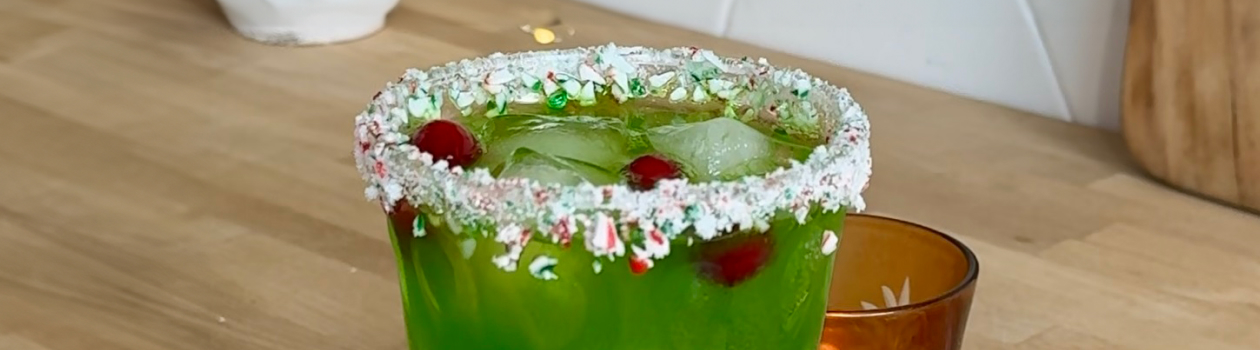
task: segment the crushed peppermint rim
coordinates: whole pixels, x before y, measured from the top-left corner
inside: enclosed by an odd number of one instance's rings
[[[828,212],[850,209],[860,211],[865,207],[861,194],[870,177],[869,120],[844,88],[839,88],[796,69],[773,67],[764,59],[718,57],[713,52],[692,47],[658,49],[610,45],[539,52],[502,54],[450,63],[424,71],[410,68],[397,82],[388,83],[356,118],[355,162],[367,185],[365,195],[390,213],[401,200],[423,209],[415,224],[415,237],[424,237],[422,216],[435,225],[445,223],[454,233],[480,233],[505,246],[505,253],[492,258],[501,269],[515,272],[525,245],[534,239],[546,239],[566,247],[577,237],[591,254],[612,260],[629,252],[632,260],[651,262],[669,254],[669,240],[711,240],[736,227],[766,228],[776,212],[785,209],[803,224],[813,206]],[[510,106],[532,104],[559,109],[571,104],[589,106],[604,92],[619,102],[648,97],[679,103],[722,103],[724,116],[744,121],[768,118],[787,133],[811,136],[823,141],[803,163],[793,160],[790,167],[737,180],[690,183],[685,179],[663,179],[651,190],[634,190],[623,184],[561,186],[519,178],[494,178],[487,170],[455,168],[410,144],[409,127],[444,117],[482,113],[491,118],[505,113]],[[552,279],[553,257],[531,261],[530,271],[538,278]],[[835,238],[831,231],[821,241]],[[833,251],[835,241],[823,249]],[[593,270],[601,270],[597,259]]]

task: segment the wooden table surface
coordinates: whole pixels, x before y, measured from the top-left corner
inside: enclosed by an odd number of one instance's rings
[[[352,119],[374,91],[409,67],[424,67],[466,57],[537,48],[516,26],[528,11],[503,0],[406,0],[390,19],[390,28],[365,41],[321,48],[281,48],[258,45],[232,34],[212,0],[1,0],[0,5],[0,350],[340,349],[401,350],[405,343],[391,253],[378,207],[364,201],[350,153]],[[1258,349],[1260,338],[1260,218],[1168,190],[1139,175],[1117,136],[749,46],[644,22],[579,5],[565,5],[562,16],[579,31],[562,45],[698,45],[731,55],[765,56],[777,63],[801,67],[851,90],[874,119],[876,174],[869,195],[870,209],[954,232],[977,252],[983,265],[966,343],[968,349]]]

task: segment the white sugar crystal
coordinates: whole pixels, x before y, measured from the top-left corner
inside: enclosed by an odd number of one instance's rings
[[[681,101],[686,98],[687,94],[686,88],[679,87],[670,92],[669,99],[672,101]]]
[[[676,73],[672,72],[666,72],[649,77],[648,81],[651,87],[656,88],[662,87],[669,82],[675,77]]]
[[[821,252],[825,255],[829,255],[833,253],[838,247],[839,239],[835,232],[831,230],[826,230],[822,239]]]
[[[615,68],[611,68],[609,71],[614,83],[614,86],[624,91],[629,90],[629,75],[625,71]]]
[[[691,98],[692,102],[701,103],[708,102],[709,98],[708,94],[704,91],[703,87],[697,86],[693,91]]]
[[[497,242],[508,244],[515,244],[521,241],[521,238],[524,231],[521,227],[515,224],[507,224],[500,228],[496,237]]]
[[[554,280],[558,279],[558,275],[553,270],[558,263],[557,259],[547,255],[539,255],[530,263],[529,268],[530,274],[539,279],[546,280]]]
[[[734,83],[726,80],[718,79],[710,79],[708,83],[709,92],[714,94],[734,88]]]
[[[777,210],[787,210],[803,222],[814,204],[828,210],[863,209],[861,193],[870,176],[869,120],[845,89],[833,87],[800,71],[772,68],[765,59],[723,61],[710,51],[691,48],[664,49],[624,48],[609,46],[507,55],[455,62],[426,71],[408,69],[400,83],[390,83],[356,120],[354,161],[367,183],[364,196],[379,201],[387,211],[401,198],[432,207],[458,235],[466,225],[506,224],[495,236],[507,251],[491,259],[501,269],[514,271],[532,231],[563,216],[582,224],[587,249],[597,256],[614,258],[625,254],[625,243],[616,228],[637,223],[646,231],[658,226],[670,240],[693,228],[696,239],[712,239],[734,225],[765,228]],[[446,98],[464,115],[491,102],[486,115],[497,116],[507,110],[507,103],[540,103],[546,98],[535,89],[540,85],[548,97],[563,88],[571,103],[590,103],[600,93],[613,93],[618,102],[641,96],[628,91],[631,81],[643,84],[648,96],[668,96],[671,101],[724,102],[728,111],[750,106],[755,111],[778,105],[777,122],[789,132],[827,132],[828,146],[818,146],[804,163],[791,161],[789,169],[773,159],[788,157],[761,141],[771,139],[741,123],[681,132],[652,132],[654,148],[678,154],[670,157],[687,165],[691,180],[662,181],[651,191],[631,191],[624,185],[595,186],[587,182],[571,186],[542,186],[531,180],[495,178],[484,168],[462,171],[409,145],[407,134],[415,122],[438,118]],[[628,161],[623,154],[607,155],[607,149],[626,149],[599,144],[615,138],[543,139],[522,141],[518,146],[548,148],[541,153],[571,158],[606,169],[618,169]],[[547,278],[554,261],[535,259],[530,268],[535,277]],[[630,247],[641,257],[665,255],[668,245]],[[460,243],[461,253],[469,257],[477,244],[472,237]],[[825,240],[835,232],[827,232],[821,247],[824,253],[834,252],[834,244]],[[507,160],[514,147],[499,155],[499,162]],[[584,130],[576,135],[593,136],[598,130]],[[597,273],[603,268],[597,261],[591,265]],[[505,140],[485,140],[491,146]],[[686,235],[687,244],[693,244],[693,235]],[[707,178],[729,182],[705,182]],[[795,96],[777,93],[790,90]],[[529,203],[524,206],[502,203]]]
[[[579,67],[579,72],[578,76],[580,80],[592,82],[602,85],[607,85],[607,81],[603,77],[602,75],[595,71],[595,69],[589,65],[584,64]]]
[[[696,235],[705,240],[709,240],[718,235],[717,227],[717,220],[713,216],[707,215],[702,215],[694,224],[694,226]]]
[[[391,203],[395,202],[403,197],[403,188],[400,184],[391,181],[384,184],[384,198],[387,202]]]
[[[523,251],[523,247],[519,245],[507,245],[508,251],[504,254],[493,256],[492,261],[496,266],[505,271],[510,272],[516,271],[519,259]]]
[[[607,65],[618,70],[625,72],[632,72],[636,70],[636,66],[625,59],[620,53],[617,47],[610,43],[602,48],[599,54],[602,61]]]

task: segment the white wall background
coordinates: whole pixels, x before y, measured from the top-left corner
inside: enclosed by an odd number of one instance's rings
[[[1121,71],[1130,0],[578,0],[643,18],[721,36],[1004,105],[1050,117],[1110,129],[1118,128]]]

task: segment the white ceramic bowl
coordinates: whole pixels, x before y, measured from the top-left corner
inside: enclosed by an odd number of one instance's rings
[[[350,41],[370,36],[383,28],[386,15],[397,5],[399,0],[218,0],[230,23],[239,33],[250,39],[273,45],[321,45]]]

